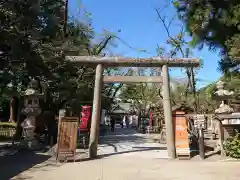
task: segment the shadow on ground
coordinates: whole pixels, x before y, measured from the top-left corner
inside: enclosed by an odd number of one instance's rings
[[[139,152],[143,152],[157,150],[167,150],[167,148],[165,147],[137,147],[138,149],[129,150],[118,152],[109,153],[97,155],[99,156],[95,159],[99,160],[98,159],[106,158],[111,156],[125,154]],[[77,162],[82,162],[92,160],[94,160],[89,158],[90,157],[81,157],[79,158],[78,158],[74,161]],[[70,160],[67,162],[72,162],[75,160]]]
[[[140,152],[148,151],[159,150],[166,150],[166,147],[136,147],[139,149],[134,150],[130,150],[118,152],[110,153],[99,155],[99,158],[103,158],[115,155],[125,154],[129,153]]]
[[[33,167],[38,164],[45,162],[50,159],[50,157],[45,155],[40,155],[33,152],[18,152],[13,155],[0,156],[0,179],[3,180],[8,180]],[[20,176],[22,177],[13,178],[20,180],[31,179],[31,177],[29,176]],[[47,163],[45,164],[34,168],[43,168],[43,166],[54,166],[54,164],[52,163]]]

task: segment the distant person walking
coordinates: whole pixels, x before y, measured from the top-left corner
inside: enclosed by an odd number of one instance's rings
[[[110,123],[111,127],[111,131],[114,132],[115,130],[115,119],[113,118],[111,118]]]
[[[123,129],[126,125],[126,116],[124,115],[122,121],[123,125]]]
[[[127,128],[129,128],[129,120],[128,116],[125,116],[126,129]]]
[[[107,116],[105,116],[105,124],[108,128],[108,130],[110,130],[110,126],[111,122],[110,121],[111,117]]]
[[[131,114],[129,117],[128,115],[129,123],[129,128],[132,128],[133,118]]]
[[[124,124],[122,119],[120,123],[122,129],[123,127],[124,129]]]
[[[56,119],[55,118],[55,114],[49,110],[43,113],[43,117],[46,122],[47,130],[47,144],[49,145],[53,145],[57,142],[58,124]]]

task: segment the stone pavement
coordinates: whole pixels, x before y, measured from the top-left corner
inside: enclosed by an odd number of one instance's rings
[[[158,159],[135,157],[116,155],[109,158],[102,159],[98,160],[74,163],[65,164],[57,166],[49,164],[45,165],[37,166],[33,168],[13,179],[25,179],[38,180],[42,179],[47,180],[78,180],[82,179],[87,180],[160,180],[204,180],[238,180],[240,176],[239,167],[240,167],[240,163],[234,162],[207,162],[185,161],[174,161]]]
[[[101,158],[96,160],[61,164],[45,156],[33,154],[31,157],[27,158],[24,155],[14,158],[16,162],[11,165],[7,159],[2,163],[0,159],[0,180],[11,179],[20,180],[24,179],[35,180],[81,180],[79,179],[86,180],[193,180],[237,180],[240,176],[240,171],[238,170],[240,166],[240,162],[227,162],[218,160],[211,160],[201,161],[196,159],[187,161],[171,160],[167,159],[167,154],[165,146],[150,141],[148,135],[137,134],[130,130],[119,130],[118,128],[116,133],[111,133],[105,137],[100,141],[99,152]],[[27,162],[28,160],[31,166],[23,168],[17,171],[17,167],[22,165],[22,162]],[[7,173],[12,170],[16,171],[13,173]],[[33,161],[33,159],[39,159],[37,160]]]
[[[137,154],[138,154],[138,157],[141,153],[144,157],[152,156],[151,157],[167,159],[167,154],[166,145],[157,143],[153,140],[152,136],[145,134],[136,133],[134,130],[130,129],[125,129],[117,128],[115,132],[107,134],[99,143],[98,154],[105,157],[111,155],[115,155],[122,154],[122,156],[133,156]],[[146,152],[151,151],[151,154]]]

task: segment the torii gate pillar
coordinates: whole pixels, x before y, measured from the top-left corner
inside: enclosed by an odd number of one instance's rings
[[[101,103],[101,94],[103,79],[103,66],[102,64],[98,64],[96,67],[95,82],[93,100],[93,104],[92,115],[90,132],[89,149],[89,157],[90,159],[94,159],[97,158],[97,150],[98,146],[99,130],[100,121]]]
[[[170,95],[170,87],[169,76],[168,67],[167,65],[163,65],[162,68],[162,74],[163,82],[162,86],[163,92],[163,100],[164,116],[166,127],[166,137],[167,145],[168,157],[175,160],[176,156],[175,140],[174,133],[174,129],[172,117],[172,109]]]

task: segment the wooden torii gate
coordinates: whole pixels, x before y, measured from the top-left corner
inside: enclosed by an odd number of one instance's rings
[[[65,60],[69,60],[72,63],[77,66],[81,66],[96,67],[95,82],[92,114],[90,135],[89,148],[89,157],[92,159],[97,158],[97,152],[99,133],[100,120],[101,100],[101,91],[103,82],[117,82],[130,83],[145,82],[154,83],[162,82],[163,88],[163,100],[164,116],[166,125],[167,149],[169,158],[174,159],[176,158],[175,137],[172,116],[172,110],[170,98],[170,91],[169,78],[168,67],[198,67],[200,64],[200,60],[196,58],[163,58],[159,57],[145,58],[138,58],[116,57],[103,57],[81,56],[67,56]],[[147,77],[139,76],[103,76],[103,70],[107,67],[162,67],[162,76],[151,76]]]

